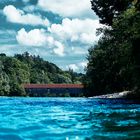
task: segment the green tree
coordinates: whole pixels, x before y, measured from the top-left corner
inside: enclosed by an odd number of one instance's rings
[[[94,10],[94,11],[100,19],[100,23],[110,25],[114,24],[113,23],[114,18],[118,17],[118,15],[119,15],[128,8],[131,4],[132,0],[131,1],[129,0],[92,0],[91,2],[92,6],[92,10]]]
[[[88,59],[88,63],[85,83],[88,88],[89,92],[89,96],[93,95],[94,94],[101,94],[115,92],[123,90],[130,90],[134,89],[135,85],[138,89],[140,87],[139,82],[140,84],[140,57],[139,46],[138,46],[140,38],[140,12],[138,8],[139,2],[137,1],[130,4],[129,5],[124,12],[120,11],[117,16],[112,18],[111,28],[109,27],[103,28],[105,29],[100,30],[103,34],[96,45],[92,48],[89,51]],[[106,11],[105,13],[103,12],[104,6],[103,7],[101,6],[98,10],[103,13],[103,18],[106,18]],[[99,3],[103,1],[101,0],[100,0]],[[114,5],[115,7],[115,2]]]
[[[12,88],[10,88],[10,92],[9,96],[27,96],[27,95],[23,86],[14,81],[13,82],[10,87]]]
[[[72,83],[70,74],[62,70],[54,64],[44,60],[39,56],[31,55],[27,52],[26,52],[22,54],[17,54],[13,57],[9,57],[4,54],[0,54],[0,95],[5,96],[27,96],[24,89],[23,84],[28,83],[40,84],[57,83]],[[76,74],[75,72],[75,76],[76,78]],[[80,80],[79,78],[78,76],[78,80]]]
[[[71,79],[70,78],[65,76],[65,75],[60,74],[56,74],[53,79],[53,82],[56,83],[63,83],[68,84],[66,83],[71,83]]]
[[[9,78],[7,74],[3,71],[3,65],[1,61],[0,62],[0,96],[5,96],[9,95],[10,89],[9,82]]]

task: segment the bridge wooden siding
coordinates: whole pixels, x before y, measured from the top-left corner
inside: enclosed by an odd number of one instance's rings
[[[78,96],[77,97],[82,95],[84,92],[84,86],[81,84],[25,84],[22,86],[24,86],[26,93],[30,96],[35,96],[42,97],[53,96],[57,97],[56,96],[60,97],[58,96],[69,96],[74,97]]]

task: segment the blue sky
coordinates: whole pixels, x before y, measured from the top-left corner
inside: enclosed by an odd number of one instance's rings
[[[64,70],[70,68],[78,72],[83,72],[87,62],[86,58],[89,47],[94,45],[97,42],[98,38],[96,35],[96,28],[99,28],[100,26],[98,19],[95,15],[91,9],[90,0],[69,0],[71,1],[65,0],[0,0],[0,53],[5,53],[8,55],[13,56],[14,54],[21,53],[27,51],[31,54],[35,55],[39,55],[46,60],[54,63]]]

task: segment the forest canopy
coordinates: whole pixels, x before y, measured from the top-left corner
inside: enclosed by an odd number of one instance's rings
[[[92,0],[91,2],[92,8],[99,18],[101,23],[106,26],[97,30],[97,34],[102,34],[97,44],[93,46],[89,49],[89,53],[87,58],[88,60],[88,64],[86,72],[85,80],[85,84],[88,90],[87,95],[88,96],[100,95],[101,94],[118,92],[126,90],[135,90],[139,94],[140,84],[140,28],[140,1],[136,0],[131,1],[129,0],[114,0],[116,1],[108,0]]]
[[[44,60],[39,56],[31,55],[27,52],[26,52],[22,54],[16,54],[16,55],[12,57],[6,56],[6,54],[0,54],[0,96],[27,96],[24,89],[22,85],[27,83],[38,84],[43,84],[62,83],[69,83],[67,84],[74,83],[81,83],[83,75],[84,74],[79,74],[70,69],[68,71],[64,71],[62,70],[54,64]]]

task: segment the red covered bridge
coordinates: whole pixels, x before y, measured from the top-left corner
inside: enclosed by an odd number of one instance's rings
[[[72,96],[70,97],[82,96],[84,92],[84,86],[81,84],[25,84],[22,86],[24,86],[26,93],[30,96],[37,96],[42,97],[53,96],[57,97],[55,96]]]

